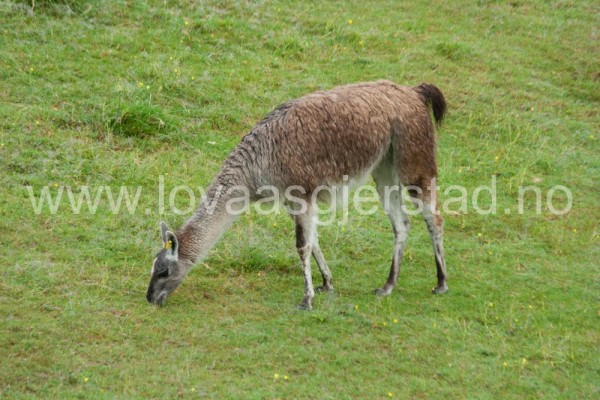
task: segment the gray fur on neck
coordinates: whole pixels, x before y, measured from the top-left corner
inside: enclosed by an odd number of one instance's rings
[[[228,213],[226,205],[228,201],[239,196],[240,192],[235,189],[236,185],[241,185],[241,180],[231,179],[231,174],[223,170],[215,179],[209,188],[205,197],[192,217],[186,221],[182,227],[176,231],[176,235],[179,242],[179,254],[180,262],[189,268],[206,257],[211,249],[227,229],[239,216]],[[223,173],[228,173],[228,179],[223,179]]]

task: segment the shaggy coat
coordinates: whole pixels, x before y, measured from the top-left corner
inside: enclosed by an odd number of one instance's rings
[[[298,185],[306,189],[309,194],[317,186],[341,182],[343,175],[354,177],[367,174],[374,169],[386,154],[391,153],[402,184],[418,186],[436,176],[435,133],[427,105],[432,104],[436,121],[441,123],[446,109],[444,97],[436,86],[425,84],[415,87],[400,86],[390,81],[377,81],[343,86],[327,91],[320,91],[286,103],[277,108],[255,126],[230,154],[218,179],[221,184],[237,183],[255,190],[262,185],[272,185],[283,189],[293,185]]]
[[[410,196],[426,205],[423,214],[433,242],[438,278],[435,294],[447,291],[442,239],[442,221],[437,211],[435,187],[437,172],[435,153],[435,131],[429,112],[431,106],[436,121],[440,124],[446,111],[446,102],[440,90],[430,83],[413,87],[401,86],[387,80],[342,86],[326,91],[320,91],[286,103],[276,108],[251,130],[228,156],[221,171],[213,181],[206,198],[192,218],[173,235],[163,224],[162,235],[163,243],[172,243],[160,252],[153,266],[152,279],[147,296],[149,301],[160,304],[181,282],[191,266],[207,255],[218,239],[235,218],[225,212],[225,202],[237,193],[227,188],[246,187],[254,201],[261,197],[258,188],[269,185],[278,188],[281,193],[293,185],[304,188],[306,200],[319,187],[340,185],[345,178],[360,182],[372,174],[380,196],[388,186],[408,186]],[[331,274],[318,245],[314,207],[310,205],[304,214],[293,216],[296,226],[296,243],[302,263],[305,280],[305,293],[301,308],[310,309],[314,292],[310,270],[310,255],[314,256],[323,276],[322,290],[332,290]],[[402,208],[402,196],[396,195],[391,204],[383,204],[390,219],[395,237],[392,265],[387,283],[376,292],[383,295],[390,294],[396,283],[409,226],[408,219]],[[216,206],[210,213],[207,206],[213,199]]]

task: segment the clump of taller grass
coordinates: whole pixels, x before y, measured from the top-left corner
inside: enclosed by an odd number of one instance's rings
[[[122,106],[115,112],[112,115],[107,124],[109,129],[112,133],[126,137],[143,138],[155,137],[166,134],[173,131],[176,127],[175,121],[160,108],[149,104],[139,102],[128,105]]]

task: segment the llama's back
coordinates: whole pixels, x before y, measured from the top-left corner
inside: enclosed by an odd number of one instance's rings
[[[244,176],[252,181],[250,185],[257,188],[263,185],[273,185],[282,189],[297,184],[310,193],[318,185],[341,183],[344,175],[353,178],[368,174],[389,152],[406,151],[411,145],[427,138],[433,130],[427,107],[423,100],[413,88],[400,86],[388,81],[369,82],[338,87],[331,90],[313,93],[280,106],[255,126],[230,155],[227,164],[243,171]]]

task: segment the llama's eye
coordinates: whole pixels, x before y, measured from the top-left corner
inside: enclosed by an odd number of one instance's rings
[[[169,273],[169,269],[167,268],[165,268],[161,270],[155,275],[160,278],[164,278],[168,277]]]

